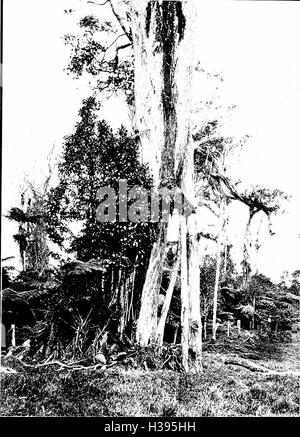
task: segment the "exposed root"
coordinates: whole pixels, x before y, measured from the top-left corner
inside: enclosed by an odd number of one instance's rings
[[[61,367],[69,369],[73,371],[78,370],[95,370],[99,368],[103,371],[104,371],[108,368],[113,366],[113,365],[117,364],[117,362],[113,362],[108,365],[103,365],[103,363],[99,363],[95,365],[90,366],[86,366],[70,364],[63,363],[57,360],[52,361],[39,364],[35,365],[25,363],[20,359],[16,357],[15,358],[25,367],[34,368],[38,368],[47,366],[52,365],[57,365]]]

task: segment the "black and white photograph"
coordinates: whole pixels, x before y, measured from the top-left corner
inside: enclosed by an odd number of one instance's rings
[[[90,417],[101,418],[102,431],[133,435],[142,432],[199,432],[199,418],[300,417],[300,408],[300,70],[300,1],[176,0],[2,0],[1,11],[1,107],[2,114],[1,255],[1,306],[0,417]]]

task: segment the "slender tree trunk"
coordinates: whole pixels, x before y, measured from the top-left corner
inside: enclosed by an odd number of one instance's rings
[[[243,269],[243,286],[245,287],[249,280],[250,275],[252,270],[251,265],[251,255],[250,255],[252,247],[251,228],[251,226],[252,220],[255,214],[256,213],[250,210],[249,213],[249,218],[246,226],[244,242],[243,253],[243,263],[242,261]]]
[[[238,333],[238,337],[240,337],[241,333],[241,320],[237,320],[237,327]]]
[[[188,257],[188,271],[189,305],[189,359],[189,372],[194,373],[202,372],[202,327],[200,307],[200,278],[199,257],[198,242],[196,232],[196,221],[193,215],[189,217],[189,222]]]
[[[216,271],[214,288],[213,309],[213,317],[212,332],[212,336],[213,340],[216,340],[216,336],[217,318],[218,295],[219,281],[220,275],[221,255],[221,250],[219,244],[218,247],[217,257],[216,264]]]
[[[128,312],[128,322],[130,319],[133,320],[133,303],[135,288],[135,281],[136,271],[136,267],[135,265],[132,274],[131,272],[130,279],[131,296],[130,300]]]
[[[11,327],[11,343],[12,347],[16,347],[16,333],[15,324],[12,324]]]
[[[155,341],[158,345],[162,345],[163,341],[166,321],[170,306],[172,297],[178,274],[179,266],[179,255],[177,252],[177,257],[171,273],[170,279],[163,306],[162,309],[160,318],[158,323],[157,330],[155,336]]]
[[[256,300],[254,296],[253,301],[253,314],[252,318],[251,329],[254,329],[255,327],[255,312]]]
[[[125,326],[126,326],[126,285],[125,276],[122,270],[121,277],[121,281],[119,289],[119,305],[120,316],[118,330],[120,338],[121,339],[123,338]]]
[[[115,271],[115,269],[113,265],[112,264],[111,268],[110,289],[110,294],[109,299],[112,299],[114,293],[115,281],[114,277]],[[100,278],[101,283],[101,287],[102,293],[104,292],[103,281],[103,272],[101,275],[101,280]]]
[[[217,253],[216,266],[215,283],[214,287],[213,308],[213,314],[212,335],[212,339],[216,341],[217,318],[218,294],[220,276],[221,262],[221,257],[223,244],[225,219],[225,200],[222,198],[219,211],[219,230],[218,234]]]
[[[191,373],[197,373],[202,371],[202,330],[200,306],[200,281],[199,258],[198,243],[196,233],[196,223],[194,215],[188,218],[182,217],[180,230],[181,242],[181,338],[183,361],[183,366],[185,371]],[[186,226],[189,222],[189,227]]]
[[[228,249],[227,242],[227,237],[226,237],[224,245],[224,263],[223,274],[223,278],[226,278],[227,268]]]
[[[187,250],[187,229],[186,218],[182,216],[181,219],[180,233],[181,237],[181,334],[182,356],[183,367],[186,373],[189,371],[189,326],[190,304],[188,282]]]
[[[228,319],[227,324],[227,338],[231,337],[230,336],[230,322]]]
[[[177,341],[177,338],[179,326],[177,325],[175,328],[174,336],[173,345],[176,345]]]
[[[259,237],[260,231],[263,221],[263,214],[261,214],[261,216],[259,224],[256,232],[256,236],[252,243],[253,247],[254,250],[253,250],[252,265],[253,265],[252,269],[254,273],[254,274],[258,274],[259,270],[258,265],[258,255],[260,247],[259,241]],[[268,217],[269,225],[270,225],[270,217]],[[269,233],[270,231],[270,227],[269,228]]]

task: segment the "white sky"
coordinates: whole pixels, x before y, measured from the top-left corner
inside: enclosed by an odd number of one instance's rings
[[[238,106],[223,126],[230,135],[251,135],[247,149],[235,168],[236,174],[251,183],[280,188],[292,194],[293,199],[287,213],[275,219],[274,224],[277,235],[271,238],[266,235],[260,251],[259,267],[262,272],[278,280],[283,270],[294,270],[300,267],[300,195],[298,190],[300,151],[300,129],[299,116],[300,94],[300,63],[299,52],[300,30],[300,2],[199,1],[196,50],[203,68],[222,74],[224,80],[221,90],[221,101]],[[19,204],[19,188],[26,174],[31,179],[40,180],[46,167],[46,157],[54,143],[59,152],[63,136],[72,131],[82,99],[88,95],[87,88],[79,81],[74,80],[63,71],[68,61],[68,50],[60,37],[74,29],[74,21],[79,15],[65,15],[64,10],[79,4],[80,0],[4,0],[4,106],[3,129],[3,190],[2,213]],[[17,247],[11,238],[17,227],[3,219],[2,257],[13,255],[18,257]],[[115,127],[127,119],[126,110],[112,103],[101,114]],[[239,245],[245,224],[245,211],[241,210],[232,224],[232,233]],[[195,85],[194,95],[202,98],[201,82]],[[82,15],[101,10],[90,7],[82,8]],[[236,257],[240,252],[241,246],[236,245]]]

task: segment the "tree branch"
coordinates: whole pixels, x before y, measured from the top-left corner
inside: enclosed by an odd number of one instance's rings
[[[210,176],[217,182],[223,193],[228,199],[236,200],[240,201],[249,207],[253,215],[260,211],[264,212],[267,217],[276,210],[276,207],[267,206],[261,201],[257,198],[251,199],[250,196],[245,195],[238,192],[234,186],[228,178],[220,174],[216,174],[210,173]],[[230,194],[226,193],[222,187],[221,182],[223,183],[228,190]]]
[[[105,58],[107,52],[116,42],[120,37],[125,36],[126,36],[124,32],[123,34],[121,34],[115,38],[111,44],[105,48],[104,53],[100,62],[98,60],[98,64],[101,65],[103,62]]]
[[[98,3],[94,1],[90,0],[88,0],[87,3],[96,5],[97,6],[103,6],[109,3],[111,7],[111,9],[115,17],[119,23],[124,33],[131,42],[132,42],[132,36],[130,30],[127,30],[124,24],[122,19],[118,13],[116,11],[112,2],[112,0],[106,0],[106,1],[102,3]]]
[[[118,65],[118,59],[119,61],[118,54],[119,50],[125,49],[126,48],[132,45],[132,43],[128,43],[117,47],[116,50],[115,58],[114,71],[115,71]]]
[[[116,11],[113,5],[112,0],[108,0],[109,4],[110,2],[111,9],[113,13],[120,25],[123,31],[130,41],[132,42],[132,37],[131,32],[127,30],[123,23],[122,19]]]
[[[213,206],[210,206],[210,205],[206,203],[202,203],[202,206],[206,207],[209,211],[213,213],[214,215],[215,216],[219,218],[219,214],[211,207]]]
[[[88,1],[87,2],[87,3],[94,4],[98,6],[103,6],[109,2],[109,0],[107,0],[103,3],[98,3],[90,0]]]
[[[201,237],[211,240],[215,242],[217,242],[217,237],[213,236],[210,234],[202,232],[198,232],[197,235],[198,240]]]

